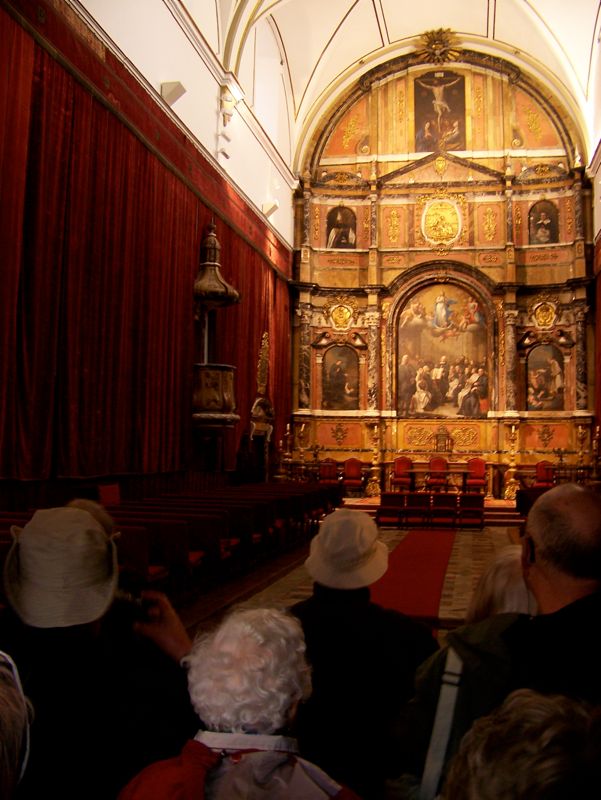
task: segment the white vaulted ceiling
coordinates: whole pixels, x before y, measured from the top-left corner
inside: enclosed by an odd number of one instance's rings
[[[600,57],[601,15],[599,0],[428,0],[419,3],[414,0],[216,0],[214,6],[206,0],[189,0],[185,5],[201,26],[213,14],[214,48],[226,70],[233,72],[244,90],[246,102],[269,132],[273,104],[285,97],[289,142],[289,166],[299,170],[305,145],[322,115],[341,92],[374,66],[418,49],[420,36],[427,31],[446,27],[455,33],[461,47],[505,58],[534,76],[558,98],[579,127],[587,151],[582,157],[591,160],[601,134],[601,61]]]

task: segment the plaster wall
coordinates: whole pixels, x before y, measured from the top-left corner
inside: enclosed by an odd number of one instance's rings
[[[251,108],[252,95],[240,102],[224,127],[220,106],[220,87],[227,79],[227,72],[218,57],[218,21],[205,10],[195,20],[185,15],[176,15],[173,8],[161,0],[83,0],[82,5],[90,15],[88,21],[96,30],[100,29],[108,45],[117,46],[129,64],[132,71],[144,80],[155,101],[165,105],[160,93],[163,82],[179,81],[187,91],[172,105],[172,111],[208,158],[217,163],[244,197],[259,211],[277,204],[277,210],[267,219],[286,244],[293,244],[292,191],[297,183],[281,155],[291,151],[288,132],[281,115],[272,115],[268,133],[260,126]],[[273,75],[280,93],[281,76]],[[273,107],[283,107],[279,94]]]

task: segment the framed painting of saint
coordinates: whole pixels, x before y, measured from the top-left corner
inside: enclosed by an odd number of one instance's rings
[[[531,350],[527,358],[527,382],[526,405],[528,411],[535,411],[564,410],[565,406],[564,393],[564,362],[562,352],[554,345],[538,345]]]
[[[558,221],[558,212],[554,202],[543,200],[534,204],[530,210],[529,215],[529,245],[543,245],[557,243],[559,238]]]
[[[358,357],[354,349],[344,345],[337,345],[328,349],[324,354],[322,380],[322,408],[332,410],[357,410],[359,406],[359,380]]]
[[[328,211],[326,222],[326,247],[333,249],[354,249],[356,245],[356,215],[351,209],[344,206],[338,206]]]

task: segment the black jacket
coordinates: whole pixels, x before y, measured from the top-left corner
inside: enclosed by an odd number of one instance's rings
[[[532,617],[516,614],[500,614],[478,623],[459,628],[449,634],[448,641],[462,659],[463,667],[446,757],[447,764],[458,748],[461,739],[476,719],[491,713],[516,688],[529,688],[546,694],[561,694],[601,706],[601,641],[598,634],[601,617],[601,593],[594,593],[567,606],[554,613]],[[409,704],[403,722],[401,754],[404,760],[404,771],[421,776],[432,728],[446,656],[446,649],[436,654],[422,665],[418,672],[415,697]]]
[[[431,633],[425,626],[394,610],[385,609],[370,601],[369,588],[338,590],[315,584],[312,597],[293,606],[291,612],[299,618],[304,630],[308,656],[313,668],[313,695],[299,712],[297,734],[302,755],[316,763],[336,779],[349,786],[361,796],[368,799],[381,797],[385,777],[395,773],[398,750],[395,737],[400,710],[412,695],[416,669],[438,646]]]

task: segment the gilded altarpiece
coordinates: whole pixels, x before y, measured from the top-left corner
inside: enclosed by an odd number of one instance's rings
[[[587,248],[588,188],[580,157],[583,145],[564,107],[509,63],[454,46],[450,32],[439,32],[444,46],[435,51],[429,46],[370,71],[328,111],[306,154],[298,200],[298,242],[293,431],[304,430],[295,454],[307,459],[360,457],[372,479],[378,467],[383,488],[391,461],[401,452],[423,462],[444,442],[450,459],[461,462],[478,454],[490,464],[490,492],[510,497],[531,466],[542,459],[583,465],[590,460],[593,422],[590,399],[592,321],[589,308],[591,266]],[[446,63],[440,53],[454,53]]]

